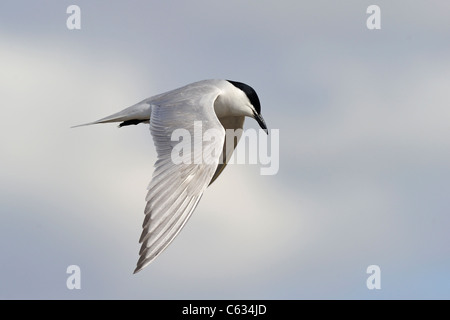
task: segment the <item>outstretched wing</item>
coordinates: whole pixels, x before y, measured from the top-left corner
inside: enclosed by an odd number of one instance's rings
[[[173,240],[185,224],[197,205],[204,191],[210,183],[218,164],[225,137],[225,132],[214,111],[214,103],[220,92],[215,86],[206,86],[198,85],[183,90],[182,94],[172,94],[153,101],[152,108],[150,119],[150,129],[156,148],[158,156],[146,199],[145,218],[143,224],[143,230],[139,242],[142,243],[135,273],[139,271],[153,261]],[[177,140],[182,136],[182,141]]]

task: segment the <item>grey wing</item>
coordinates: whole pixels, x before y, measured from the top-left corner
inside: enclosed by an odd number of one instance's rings
[[[232,154],[238,143],[242,135],[243,131],[243,126],[245,117],[229,117],[220,119],[221,122],[226,131],[225,139],[222,152],[218,166],[209,184],[211,184],[215,181],[225,168],[232,155]]]
[[[204,191],[207,187],[218,165],[220,152],[224,142],[225,131],[216,116],[214,110],[214,102],[220,92],[212,89],[202,88],[199,93],[194,91],[184,99],[178,99],[171,103],[167,98],[164,105],[152,105],[150,128],[158,155],[152,179],[146,199],[145,218],[143,224],[143,230],[139,242],[142,243],[135,273],[139,271],[153,261],[173,240],[182,229],[196,207]],[[192,141],[172,141],[171,136],[175,129],[183,129],[192,136]],[[173,160],[172,150],[181,143],[192,148],[183,149],[183,162]],[[203,132],[210,130],[215,132],[215,139],[194,139],[194,134],[198,134],[199,124]],[[194,151],[200,147],[202,151],[201,158]]]

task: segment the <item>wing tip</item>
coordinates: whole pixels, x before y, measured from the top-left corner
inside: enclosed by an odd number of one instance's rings
[[[139,272],[149,265],[154,259],[145,259],[141,261],[138,261],[137,265],[134,271],[133,270],[133,274],[135,274]]]
[[[137,274],[138,272],[142,270],[142,267],[141,269],[138,265],[133,272],[133,274]]]

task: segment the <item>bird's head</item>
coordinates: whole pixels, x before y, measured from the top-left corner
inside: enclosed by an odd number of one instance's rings
[[[258,123],[263,130],[268,134],[268,130],[265,122],[261,114],[261,105],[258,96],[256,92],[253,88],[248,85],[244,83],[235,81],[227,80],[230,83],[236,88],[243,92],[245,96],[242,100],[244,105],[240,107],[247,110],[243,110],[246,114],[244,115],[254,118]]]

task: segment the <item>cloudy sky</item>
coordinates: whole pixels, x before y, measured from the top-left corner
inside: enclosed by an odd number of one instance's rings
[[[0,299],[450,299],[450,30],[448,1],[271,1],[77,1],[81,11],[81,30],[67,29],[67,7],[76,1],[47,1],[1,1],[0,6],[0,101],[2,114],[0,128]],[[155,94],[207,78],[224,78],[248,83],[258,92],[268,128],[279,130],[279,171],[275,176],[260,175],[260,165],[230,165],[205,194],[186,227],[164,253],[140,273],[132,275],[137,260],[146,191],[156,154],[147,124],[122,128],[110,124],[70,129],[71,126],[99,119]],[[368,5],[377,4],[381,10],[381,30],[369,30],[366,25]],[[66,283],[69,265],[80,266],[81,289],[68,290]],[[381,289],[369,290],[366,284],[370,264],[380,266]],[[258,128],[257,122],[248,119],[245,128]]]

